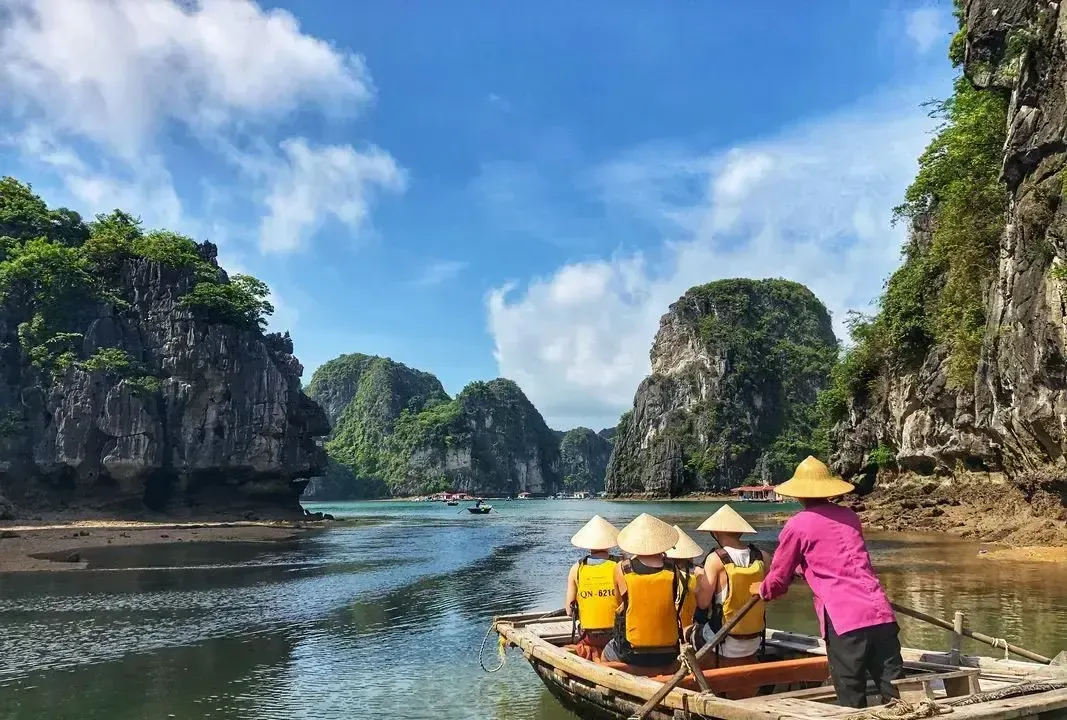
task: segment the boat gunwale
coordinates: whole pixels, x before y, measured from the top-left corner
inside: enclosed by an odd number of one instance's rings
[[[533,631],[532,626],[561,622],[561,617],[548,617],[542,612],[495,617],[492,628],[510,645],[521,649],[527,662],[545,665],[558,682],[561,674],[583,683],[645,702],[662,686],[661,682],[589,661],[566,650]],[[981,678],[983,671],[1023,681],[1067,681],[1067,669],[1027,661],[1011,660],[969,655],[962,656],[958,665],[948,662],[948,653],[912,648],[901,648],[905,661],[955,668],[978,668]],[[670,713],[676,710],[727,720],[771,720],[801,716],[772,708],[762,709],[751,701],[735,701],[676,686],[657,706],[657,710]],[[1067,710],[1067,687],[1001,700],[992,700],[953,708],[953,715],[958,719],[1006,720],[1049,712]],[[767,645],[816,656],[825,654],[825,644],[821,638],[796,632],[767,629]],[[766,695],[767,702],[774,702],[774,695]],[[826,705],[827,709],[839,710],[837,705]],[[813,703],[811,709],[816,711],[821,703]],[[563,683],[564,692],[572,692]],[[816,712],[804,717],[817,717]],[[835,713],[827,712],[825,718]]]

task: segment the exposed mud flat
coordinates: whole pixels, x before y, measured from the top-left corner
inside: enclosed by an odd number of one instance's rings
[[[1067,507],[1058,481],[1034,475],[1012,480],[999,473],[960,473],[946,478],[899,475],[880,478],[874,490],[868,495],[846,499],[869,527],[899,532],[918,531],[944,532],[969,539],[1018,547],[1067,547]]]

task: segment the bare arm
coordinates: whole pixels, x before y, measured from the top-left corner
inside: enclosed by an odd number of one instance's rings
[[[717,589],[719,574],[723,568],[722,561],[716,554],[713,553],[708,555],[704,565],[704,570],[701,581],[698,583],[697,602],[698,609],[706,610],[711,606]]]
[[[566,594],[565,609],[567,616],[572,617],[574,612],[574,607],[577,597],[577,575],[578,565],[576,564],[571,567],[569,572],[567,589]]]
[[[614,570],[615,586],[619,605],[621,605],[626,594],[627,588],[622,567],[623,563],[617,563]]]

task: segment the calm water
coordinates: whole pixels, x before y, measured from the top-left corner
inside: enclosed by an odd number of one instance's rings
[[[0,575],[0,718],[218,718],[398,718],[544,720],[570,718],[543,689],[517,652],[512,651],[502,672],[483,674],[475,656],[493,614],[561,606],[566,569],[578,556],[568,537],[595,512],[621,525],[645,510],[690,530],[718,506],[710,503],[612,503],[597,501],[520,501],[494,503],[501,511],[478,517],[438,503],[376,503],[320,504],[313,508],[363,521],[287,545],[181,545],[144,549],[114,548],[92,555],[93,571]],[[978,557],[979,545],[926,536],[873,536],[871,550],[889,594],[898,601],[949,619],[956,608],[967,611],[971,625],[1051,655],[1067,644],[1067,568],[1058,565],[997,563]],[[770,624],[810,631],[817,629],[807,591],[794,588],[787,599],[770,606]],[[946,648],[945,634],[903,619],[905,642]],[[772,549],[778,525],[771,517],[756,517],[757,543]],[[496,665],[495,644],[489,643],[485,664]]]

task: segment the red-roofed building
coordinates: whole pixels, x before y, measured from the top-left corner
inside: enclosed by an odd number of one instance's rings
[[[775,486],[769,485],[756,485],[752,486],[744,486],[733,488],[731,492],[738,496],[738,500],[746,502],[778,502],[782,501],[775,491]]]

